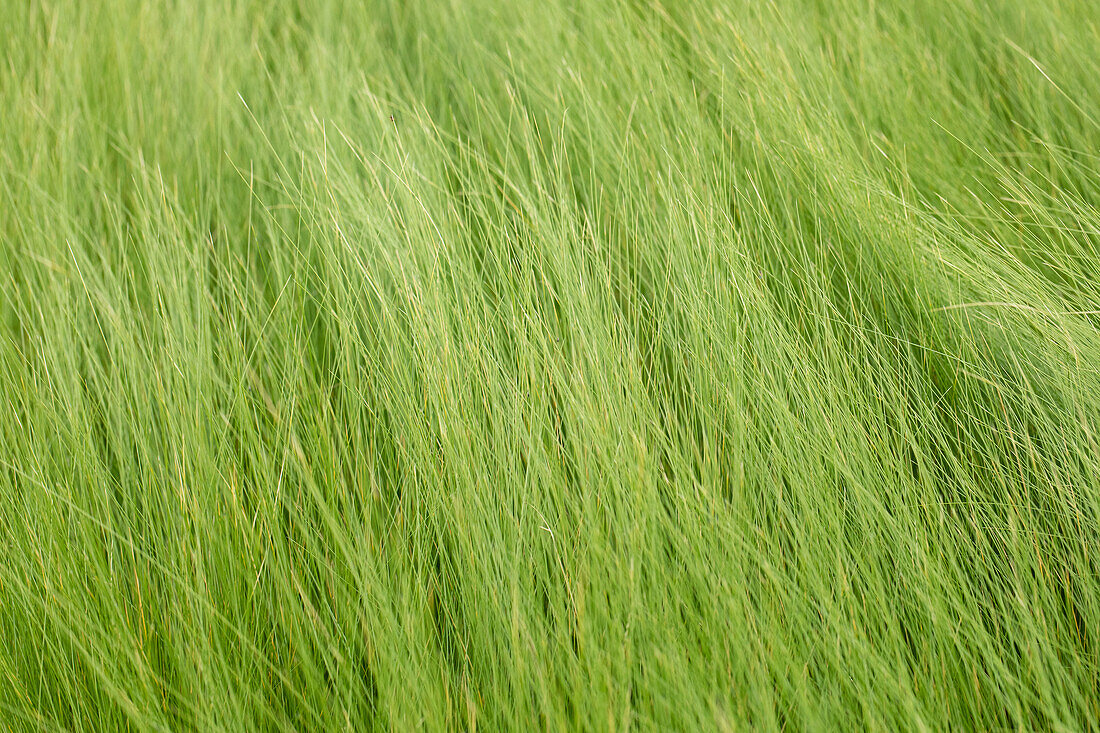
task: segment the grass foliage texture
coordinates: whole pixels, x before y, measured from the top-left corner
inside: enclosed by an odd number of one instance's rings
[[[2,0],[0,19],[0,719],[8,730],[808,730],[1095,729],[1100,723],[1100,6],[1093,0],[772,0],[321,0],[185,2]]]

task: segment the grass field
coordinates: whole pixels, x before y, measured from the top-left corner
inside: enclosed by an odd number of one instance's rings
[[[0,0],[0,730],[42,730],[1096,730],[1100,723],[1100,9],[1095,0],[364,0],[222,1]]]

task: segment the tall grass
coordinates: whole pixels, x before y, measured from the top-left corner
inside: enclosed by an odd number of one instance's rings
[[[697,0],[328,0],[187,2],[0,0],[0,727],[12,730],[319,730],[1096,729],[1100,718],[1100,10],[1094,0],[727,1]]]

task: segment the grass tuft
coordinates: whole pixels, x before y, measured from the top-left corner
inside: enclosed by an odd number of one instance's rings
[[[1082,730],[1100,727],[1100,6],[1093,1],[554,0],[199,2],[0,0],[0,719],[7,730]]]

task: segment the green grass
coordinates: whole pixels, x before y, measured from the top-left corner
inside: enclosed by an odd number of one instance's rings
[[[23,730],[1076,730],[1100,727],[1100,6],[1093,0],[773,0],[330,0],[187,2],[0,0],[0,729]]]

